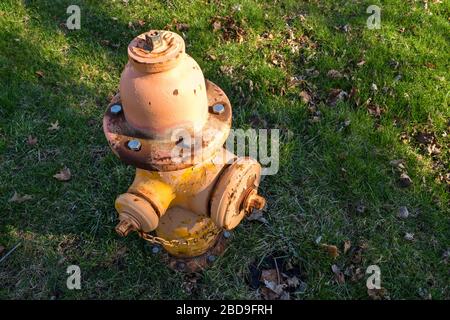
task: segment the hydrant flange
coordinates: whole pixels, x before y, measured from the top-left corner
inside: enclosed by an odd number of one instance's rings
[[[230,130],[232,118],[232,114],[231,105],[225,93],[216,85],[207,79],[205,85],[207,91],[208,105],[211,110],[214,105],[219,104],[224,105],[224,111],[219,114],[213,112],[209,112],[208,119],[202,132],[197,135],[188,128],[189,138],[189,145],[184,145],[180,148],[182,142],[180,138],[175,135],[173,139],[168,138],[164,139],[149,137],[132,127],[125,118],[126,108],[123,104],[124,111],[120,113],[112,113],[111,107],[117,105],[122,105],[121,95],[118,94],[114,96],[104,115],[103,122],[103,131],[113,152],[126,164],[132,165],[138,168],[149,170],[164,171],[174,171],[190,167],[212,157],[222,146],[228,137]],[[138,153],[128,147],[128,142],[136,138],[140,143],[140,148]],[[188,151],[174,159],[172,152],[177,148],[181,151]],[[201,152],[196,152],[199,148]],[[176,127],[173,133],[176,133]]]

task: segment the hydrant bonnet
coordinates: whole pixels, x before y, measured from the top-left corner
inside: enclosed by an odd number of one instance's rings
[[[128,46],[129,61],[122,74],[120,84],[120,91],[126,120],[133,127],[149,137],[156,137],[169,138],[174,128],[182,128],[194,133],[202,130],[208,118],[208,101],[203,73],[197,63],[190,56],[186,54],[184,40],[178,35],[172,32],[155,30],[135,38]],[[154,46],[156,41],[159,46]]]

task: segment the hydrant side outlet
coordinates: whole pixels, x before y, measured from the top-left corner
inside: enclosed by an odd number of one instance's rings
[[[232,112],[229,100],[223,91],[215,84],[205,79],[199,66],[185,51],[185,41],[176,33],[160,30],[152,30],[133,39],[128,46],[128,61],[120,79],[120,93],[113,98],[103,118],[103,130],[113,152],[125,163],[136,167],[135,178],[128,190],[117,197],[115,204],[119,220],[116,230],[119,235],[125,236],[134,231],[147,241],[162,246],[169,254],[168,259],[169,266],[184,271],[196,271],[211,263],[223,252],[226,239],[230,238],[228,231],[224,237],[223,230],[233,230],[252,209],[261,209],[265,204],[265,199],[257,194],[262,168],[256,160],[248,158],[240,158],[222,147],[230,132]]]

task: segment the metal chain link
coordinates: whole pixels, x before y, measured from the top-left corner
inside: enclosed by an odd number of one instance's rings
[[[138,231],[139,236],[146,241],[147,241],[153,244],[156,244],[168,247],[173,247],[183,245],[188,245],[197,243],[200,239],[205,239],[218,235],[221,231],[221,229],[215,228],[213,228],[213,229],[209,231],[201,237],[193,238],[182,239],[178,240],[176,239],[172,240],[168,240],[161,237],[151,235],[142,231]]]

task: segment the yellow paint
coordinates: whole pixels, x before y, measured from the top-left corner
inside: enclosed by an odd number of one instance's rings
[[[140,195],[151,203],[159,213],[160,217],[159,227],[156,230],[157,235],[167,240],[180,240],[181,242],[173,246],[163,246],[167,251],[174,256],[185,257],[197,256],[203,254],[215,243],[217,235],[220,231],[209,217],[197,214],[188,210],[188,201],[191,201],[193,197],[207,187],[217,174],[222,167],[210,162],[205,162],[200,165],[182,170],[170,172],[158,172],[136,169],[136,176],[128,192]],[[120,206],[116,210],[121,211]],[[188,240],[188,244],[183,240]],[[178,208],[173,210],[170,208]]]
[[[205,253],[216,241],[217,234],[210,232],[213,231],[218,231],[217,228],[210,219],[202,219],[201,221],[196,223],[195,227],[200,229],[200,231],[193,233],[189,233],[186,227],[182,227],[174,228],[172,234],[164,234],[165,239],[176,239],[183,240],[190,239],[189,244],[181,243],[177,245],[173,246],[164,246],[165,250],[169,252],[172,255],[176,256],[187,257],[198,256]],[[196,239],[195,241],[191,241],[192,239]]]
[[[175,199],[176,195],[172,187],[168,184],[162,181],[161,177],[155,172],[146,171],[137,168],[135,180],[129,189],[129,192],[136,192],[144,196],[157,206],[157,208],[160,212],[160,214],[164,214],[164,213],[169,206],[173,199]]]
[[[156,231],[157,235],[167,240],[178,240],[178,243],[173,242],[171,246],[163,246],[171,255],[181,257],[188,257],[197,256],[203,254],[215,243],[217,235],[220,231],[209,217],[204,215],[200,215],[182,207],[177,206],[167,210],[166,215],[162,217],[159,225]]]

